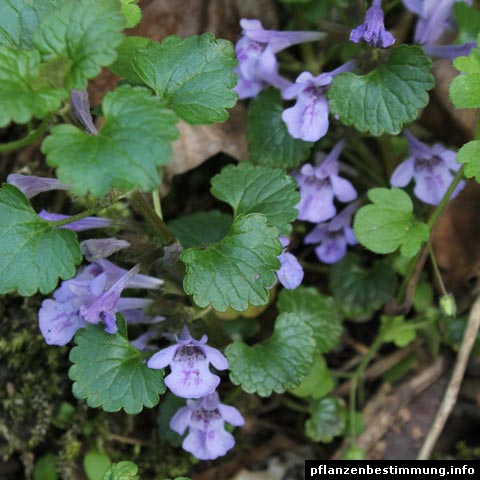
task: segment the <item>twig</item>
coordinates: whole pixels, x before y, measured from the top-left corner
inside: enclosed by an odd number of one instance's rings
[[[453,372],[449,383],[432,426],[425,440],[421,450],[417,458],[419,460],[425,460],[429,458],[442,431],[447,420],[455,405],[472,349],[475,342],[480,325],[480,297],[478,297],[472,307],[460,349],[458,353]]]

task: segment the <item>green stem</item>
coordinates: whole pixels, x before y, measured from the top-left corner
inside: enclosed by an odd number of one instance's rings
[[[433,249],[430,242],[429,241],[427,249],[428,248],[430,258],[435,276],[440,286],[441,291],[443,295],[448,295],[446,288],[444,283],[434,254]]]
[[[292,410],[303,413],[310,413],[310,409],[308,406],[300,404],[284,395],[283,397],[282,395],[281,403],[285,406]]]
[[[0,144],[0,152],[6,152],[22,148],[32,143],[47,131],[50,125],[53,115],[50,115],[45,118],[35,130],[31,131],[28,135],[21,139],[14,141],[2,144]]]
[[[163,246],[170,245],[176,242],[176,238],[170,231],[164,221],[159,217],[155,211],[147,201],[144,196],[140,191],[134,191],[130,197],[131,204],[138,212],[142,214],[157,232],[159,234],[160,240]]]
[[[465,165],[463,165],[456,173],[450,185],[439,204],[436,207],[428,220],[427,227],[431,233],[436,223],[440,217],[459,183],[463,178]],[[407,272],[403,280],[397,299],[400,301],[402,300],[406,291],[408,285],[415,271],[416,265],[421,255],[421,250],[410,262],[407,269]]]
[[[437,221],[443,212],[447,204],[461,180],[463,179],[464,173],[465,165],[462,166],[456,173],[449,187],[443,197],[441,201],[437,206],[428,220],[427,225],[431,233]]]
[[[383,336],[379,334],[374,341],[353,374],[350,386],[349,402],[350,416],[350,435],[353,442],[356,438],[356,431],[354,419],[356,411],[356,399],[359,382],[363,377],[366,368],[377,352],[383,344]]]
[[[163,215],[161,206],[160,197],[158,189],[156,189],[152,192],[152,196],[154,207],[155,212],[159,218],[163,220]]]
[[[56,221],[50,221],[54,226],[59,227],[70,224],[96,214],[108,206],[102,205],[102,206],[91,208],[65,219]]]

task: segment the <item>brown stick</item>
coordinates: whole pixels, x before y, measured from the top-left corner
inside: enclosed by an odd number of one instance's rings
[[[472,307],[460,349],[458,353],[453,372],[448,386],[445,392],[443,399],[431,428],[425,440],[421,450],[417,458],[419,460],[425,460],[429,458],[442,431],[447,420],[455,405],[472,349],[475,342],[480,325],[480,297],[478,297]]]

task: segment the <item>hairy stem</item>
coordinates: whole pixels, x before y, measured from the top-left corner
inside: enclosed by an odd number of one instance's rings
[[[145,198],[143,194],[139,191],[134,191],[130,197],[131,203],[135,210],[142,214],[158,234],[161,242],[163,246],[170,245],[176,242],[176,238],[171,232],[163,220],[155,211]]]

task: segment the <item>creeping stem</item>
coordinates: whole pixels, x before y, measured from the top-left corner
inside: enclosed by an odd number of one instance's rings
[[[0,152],[6,152],[22,148],[32,143],[47,131],[50,125],[53,115],[50,115],[45,118],[35,130],[31,131],[28,135],[21,139],[14,141],[2,144],[0,144]]]

